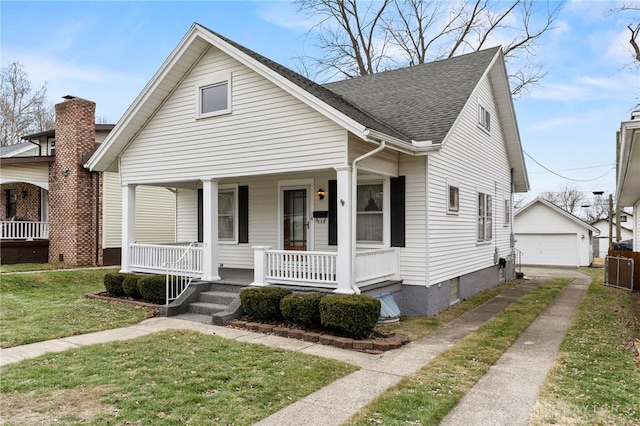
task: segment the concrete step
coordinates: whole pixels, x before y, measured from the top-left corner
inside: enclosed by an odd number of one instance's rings
[[[210,315],[215,314],[213,313],[224,311],[228,306],[224,304],[219,304],[203,302],[194,302],[189,304],[188,311],[186,312],[192,313]]]
[[[231,303],[231,301],[238,297],[238,293],[229,292],[225,291],[205,291],[200,293],[198,301],[201,302],[227,305]]]

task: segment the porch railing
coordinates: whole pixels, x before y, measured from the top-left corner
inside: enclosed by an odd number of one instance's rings
[[[256,259],[254,263],[256,282],[268,284],[272,283],[291,284],[302,286],[329,288],[337,289],[338,285],[336,273],[337,261],[337,252],[319,252],[272,250],[265,247],[256,247]],[[355,282],[360,286],[395,278],[399,277],[399,261],[397,249],[393,248],[362,250],[356,253],[355,269],[356,273]]]
[[[184,292],[194,279],[201,276],[202,255],[198,256],[198,251],[202,253],[201,247],[196,247],[196,243],[192,243],[185,247],[182,245],[182,254],[175,262],[164,262],[166,278],[165,277],[166,287],[166,303],[168,305],[172,301],[176,299]]]
[[[0,239],[24,240],[47,239],[49,238],[49,226],[48,222],[24,221],[2,221],[0,224]]]
[[[399,253],[397,249],[393,248],[385,248],[383,249],[376,249],[360,251],[356,251],[356,261],[355,268],[356,274],[355,281],[358,286],[386,280],[398,277],[399,271]]]
[[[266,280],[270,282],[294,284],[304,286],[315,286],[333,288],[337,288],[336,269],[336,264],[337,254],[333,252],[286,251],[282,250],[268,250],[266,254],[267,255],[266,268]]]
[[[203,247],[198,245],[187,243],[155,244],[143,244],[135,243],[130,246],[130,259],[129,266],[133,272],[154,273],[162,273],[166,271],[166,265],[172,264],[176,265],[175,271],[188,276],[200,277],[203,273]]]

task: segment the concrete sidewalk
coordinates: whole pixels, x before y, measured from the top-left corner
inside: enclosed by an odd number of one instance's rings
[[[0,367],[26,359],[31,359],[49,352],[57,352],[86,345],[129,339],[168,329],[188,329],[246,342],[262,344],[334,359],[360,366],[360,370],[342,378],[257,423],[259,425],[341,425],[385,390],[397,383],[404,377],[415,373],[439,354],[481,326],[507,306],[532,290],[543,280],[552,277],[572,277],[574,281],[536,320],[514,345],[450,414],[446,421],[451,425],[467,424],[504,425],[526,424],[535,403],[539,389],[551,365],[563,336],[589,282],[589,278],[575,269],[525,269],[526,276],[533,279],[509,290],[471,311],[464,314],[430,334],[399,349],[376,355],[344,350],[329,346],[247,331],[168,318],[152,318],[133,326],[42,342],[0,350]],[[504,416],[500,417],[487,406],[487,399]],[[462,417],[477,411],[478,417]]]

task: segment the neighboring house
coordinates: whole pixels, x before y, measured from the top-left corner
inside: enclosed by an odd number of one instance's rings
[[[594,256],[603,258],[607,255],[609,246],[609,218],[605,218],[591,224],[600,231],[598,235],[594,237]],[[621,211],[619,215],[620,240],[625,240],[633,238],[633,222],[634,218],[633,214],[623,211]],[[616,221],[616,217],[614,217],[612,224],[612,241],[614,242],[618,241],[617,234],[618,225]]]
[[[340,293],[379,293],[390,290],[404,315],[430,315],[515,275],[512,241],[512,192],[526,192],[529,186],[502,50],[498,47],[445,60],[324,85],[320,85],[195,23],[86,165],[93,171],[119,171],[123,193],[122,271],[162,272],[162,262],[182,256],[193,263],[173,262],[176,270],[206,281],[219,281],[232,267],[253,271],[253,285],[275,284],[327,289]],[[170,188],[177,193],[176,245],[136,245],[140,224],[133,214],[141,189],[150,186]],[[188,249],[181,243],[193,242]]]
[[[82,168],[83,164],[112,130],[115,125],[95,124],[95,103],[68,95],[65,101],[56,105],[56,129],[23,136],[25,142],[3,148],[0,152],[0,237],[2,241],[1,263],[46,262],[59,262],[70,265],[111,265],[120,263],[121,223],[121,191],[118,173],[94,173]],[[142,192],[138,215],[141,224],[138,241],[145,242],[151,235],[154,242],[175,242],[175,194],[163,188],[148,187]]]
[[[620,132],[618,136],[617,180],[616,201],[619,207],[627,207],[633,209],[632,219],[633,217],[633,251],[640,252],[640,111],[635,111],[632,115],[631,120],[622,122]]]
[[[527,265],[545,265],[578,267],[591,265],[593,258],[592,236],[597,234],[598,230],[584,221],[552,203],[542,198],[538,197],[517,211],[514,220],[515,225],[516,249],[521,252],[521,263]]]

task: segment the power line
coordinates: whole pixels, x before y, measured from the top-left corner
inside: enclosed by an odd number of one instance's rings
[[[525,151],[523,150],[524,154],[528,157],[538,165],[547,171],[563,179],[576,182],[590,182],[595,181],[602,178],[608,174],[615,169],[615,166],[606,171],[603,175],[592,179],[575,179],[564,176],[544,166]]]

